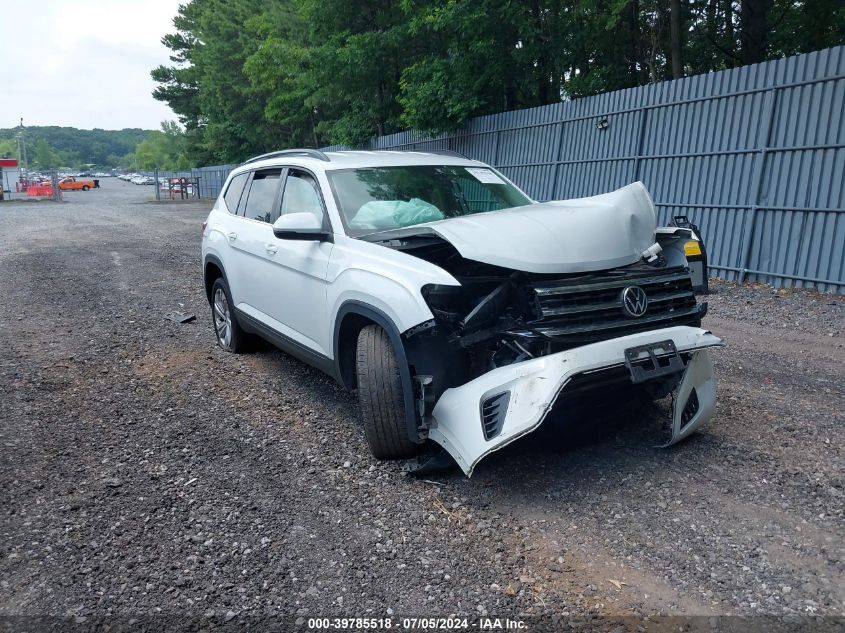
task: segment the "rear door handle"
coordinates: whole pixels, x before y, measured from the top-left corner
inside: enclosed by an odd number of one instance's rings
[[[231,233],[228,233],[228,238],[231,243],[237,239],[237,234],[233,232],[229,232]]]
[[[277,253],[278,252],[278,248],[276,245],[272,244],[265,244],[265,249],[267,253],[273,255]]]

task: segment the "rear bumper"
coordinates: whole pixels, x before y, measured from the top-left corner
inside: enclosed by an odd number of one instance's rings
[[[459,387],[445,390],[432,411],[435,423],[429,432],[429,438],[441,445],[454,459],[469,477],[477,463],[486,456],[541,426],[558,397],[573,377],[612,368],[625,366],[625,350],[668,340],[673,342],[679,354],[689,358],[675,390],[675,401],[669,446],[686,437],[712,417],[716,402],[713,369],[707,348],[723,345],[719,338],[700,328],[679,326],[620,337],[495,369]],[[486,432],[482,418],[486,412],[489,432],[490,413],[498,401],[499,417],[495,435]],[[485,402],[489,407],[482,413]]]

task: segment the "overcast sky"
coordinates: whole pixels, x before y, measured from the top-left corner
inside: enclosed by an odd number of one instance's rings
[[[169,64],[169,50],[160,43],[161,36],[173,30],[172,19],[183,0],[0,0],[0,128],[14,127],[23,116],[25,125],[54,125],[87,128],[121,129],[131,127],[158,128],[161,121],[177,118],[165,104],[152,99],[151,92],[155,86],[149,71],[159,64]]]

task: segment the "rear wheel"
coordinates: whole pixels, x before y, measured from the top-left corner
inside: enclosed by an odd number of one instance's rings
[[[221,276],[213,284],[211,294],[211,304],[214,327],[218,345],[226,351],[233,353],[240,353],[245,351],[247,335],[243,330],[238,322],[237,317],[234,311],[228,286],[225,280]]]
[[[417,453],[420,446],[409,439],[406,429],[404,398],[404,392],[395,351],[385,330],[377,325],[368,325],[361,330],[357,338],[356,362],[358,395],[363,422],[365,436],[373,455],[380,459],[394,459],[411,457]]]

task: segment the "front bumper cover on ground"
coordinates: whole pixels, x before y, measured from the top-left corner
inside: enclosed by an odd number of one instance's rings
[[[495,369],[459,387],[445,390],[432,411],[435,423],[428,436],[448,451],[468,477],[482,458],[538,428],[567,384],[577,375],[626,365],[625,350],[672,340],[678,354],[688,355],[689,359],[675,392],[675,402],[671,424],[671,438],[666,446],[679,442],[711,418],[715,407],[715,379],[707,348],[722,345],[721,339],[700,328],[679,326],[630,335],[600,342]],[[501,393],[500,406],[506,409],[494,437],[485,436],[482,405]]]

